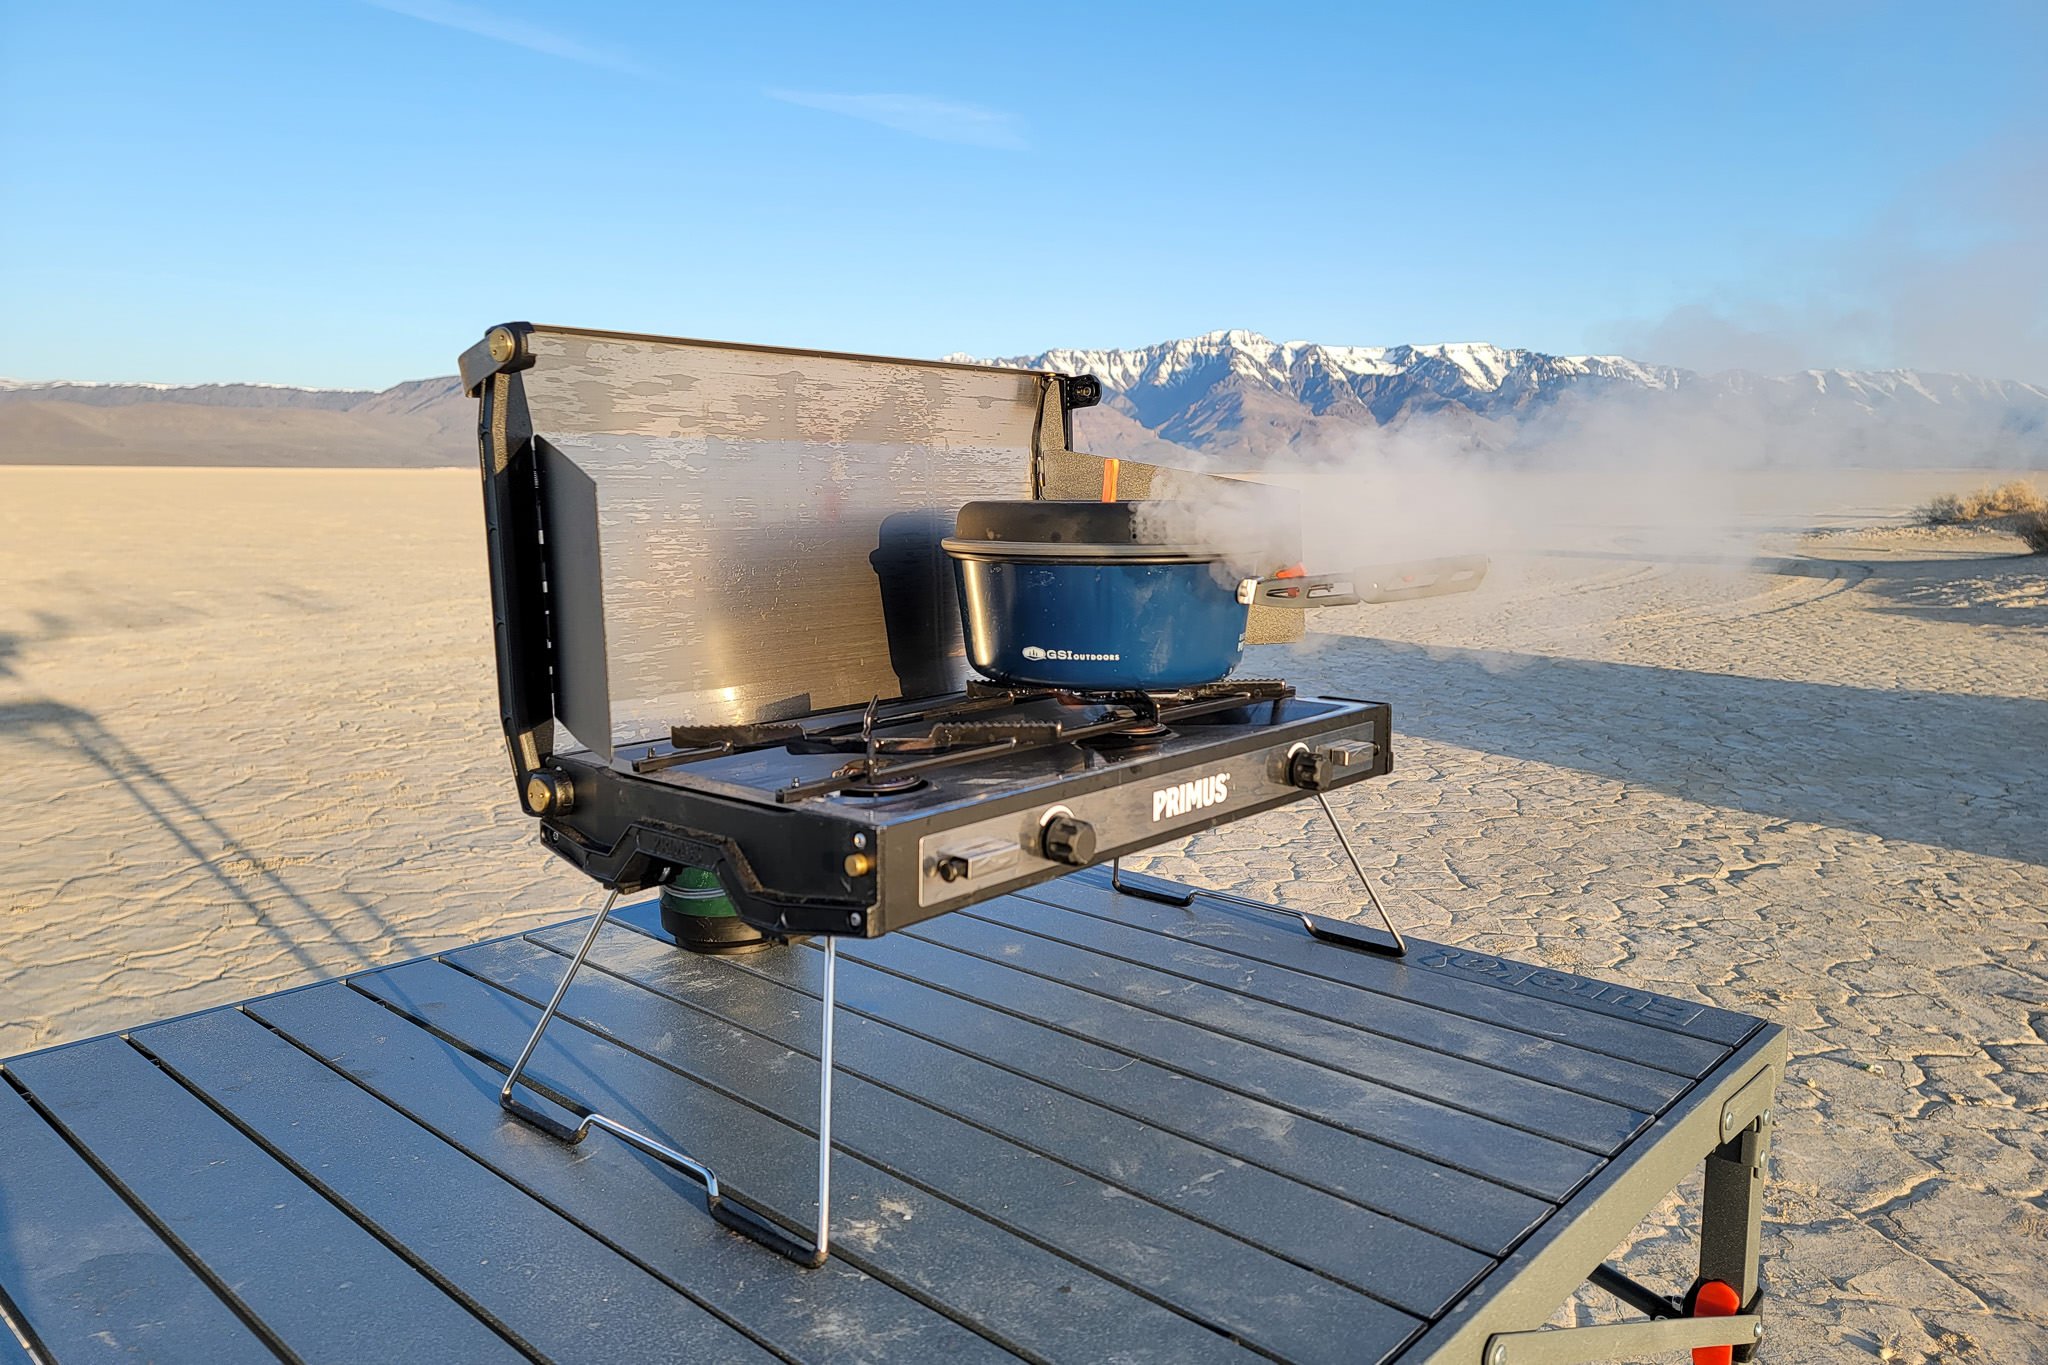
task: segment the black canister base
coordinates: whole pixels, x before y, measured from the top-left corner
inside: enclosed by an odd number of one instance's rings
[[[734,954],[751,952],[774,946],[782,940],[769,935],[733,915],[710,916],[676,912],[663,905],[660,911],[662,929],[671,936],[679,947],[703,954]]]

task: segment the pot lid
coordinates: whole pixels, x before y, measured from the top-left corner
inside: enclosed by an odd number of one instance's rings
[[[964,504],[956,519],[955,536],[944,542],[948,551],[1053,557],[1064,555],[1087,556],[1208,559],[1220,557],[1221,551],[1196,542],[1197,511],[1193,504],[1168,500],[1091,501],[1035,500],[982,500]]]

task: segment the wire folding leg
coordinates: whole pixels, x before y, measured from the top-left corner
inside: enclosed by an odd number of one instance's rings
[[[1353,941],[1355,945],[1394,956],[1405,956],[1407,950],[1404,937],[1379,900],[1370,878],[1365,871],[1348,836],[1323,792],[1316,791],[1316,799],[1336,834],[1354,873],[1366,892],[1368,900],[1392,939],[1391,950],[1375,943]],[[1328,933],[1303,915],[1304,923],[1308,925],[1310,932],[1324,937]]]
[[[1193,904],[1194,893],[1165,882],[1149,885],[1124,881],[1119,857],[1113,857],[1110,863],[1112,889],[1118,893],[1132,896],[1177,908],[1187,908]]]
[[[1298,919],[1310,935],[1320,940],[1387,956],[1405,957],[1407,948],[1404,937],[1377,896],[1376,891],[1344,829],[1324,793],[1317,791],[1314,796],[1337,836],[1351,868],[1386,930],[1386,940],[1377,939],[1369,928],[1273,906],[1227,892],[1202,890],[1201,895],[1254,909]],[[1111,859],[1111,885],[1115,892],[1181,908],[1193,905],[1195,891],[1153,878],[1153,886],[1123,880],[1119,859]]]
[[[708,1211],[717,1221],[806,1267],[821,1266],[829,1256],[829,1223],[834,1019],[836,996],[836,938],[826,936],[821,1038],[817,1165],[817,1217],[814,1235],[808,1243],[794,1237],[763,1213],[721,1189],[716,1173],[704,1163],[646,1134],[592,1110],[563,1104],[579,1120],[573,1127],[519,1098],[516,1092],[525,1070],[620,896],[614,888],[593,922],[529,1037],[508,1072],[498,1098],[507,1113],[559,1141],[572,1145],[582,1142],[593,1129],[607,1132],[698,1182],[705,1189]]]

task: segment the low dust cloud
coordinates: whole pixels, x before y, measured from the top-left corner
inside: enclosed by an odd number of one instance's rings
[[[1783,557],[1797,535],[1833,514],[1905,511],[1863,506],[1871,469],[1957,469],[1961,485],[1982,481],[1963,467],[2025,468],[2042,464],[2041,432],[2017,428],[1888,424],[1851,401],[1786,406],[1776,393],[1723,386],[1564,398],[1512,425],[1452,412],[1431,414],[1292,451],[1254,468],[1205,460],[1210,472],[1236,474],[1298,491],[1299,506],[1217,481],[1161,477],[1154,494],[1179,500],[1173,517],[1186,536],[1226,548],[1228,575],[1273,572],[1277,546],[1298,529],[1303,560],[1311,571],[1381,578],[1389,565],[1482,554],[1493,562],[1481,595],[1512,593],[1559,644],[1597,636],[1614,624],[1612,598],[1563,587],[1571,562],[1632,560],[1685,566],[1704,598],[1733,600],[1755,590],[1747,576],[1759,559]]]
[[[2008,132],[1918,180],[1861,232],[1817,244],[1775,263],[1768,281],[1722,283],[1657,318],[1619,321],[1602,330],[1601,345],[1634,357],[1710,373],[1733,370],[1772,374],[1813,367],[1902,368],[2048,385],[2048,154],[2042,151],[2045,129]]]

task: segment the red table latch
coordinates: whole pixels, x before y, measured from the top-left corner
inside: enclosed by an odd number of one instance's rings
[[[1692,1317],[1710,1317],[1733,1316],[1740,1312],[1741,1306],[1737,1291],[1729,1284],[1715,1279],[1700,1284],[1694,1296]],[[1692,1354],[1694,1365],[1733,1365],[1733,1346],[1695,1347]]]

